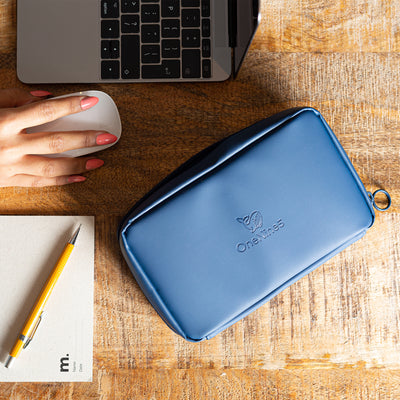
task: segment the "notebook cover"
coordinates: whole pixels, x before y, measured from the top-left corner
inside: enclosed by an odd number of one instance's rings
[[[94,216],[19,216],[1,215],[0,221],[0,382],[92,382],[93,356],[94,246]],[[31,309],[67,243],[80,223],[82,225],[75,246],[47,302],[40,322],[32,340],[7,369],[4,365]]]

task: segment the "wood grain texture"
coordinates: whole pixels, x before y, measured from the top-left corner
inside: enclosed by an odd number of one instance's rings
[[[0,0],[0,88],[15,86],[29,89],[46,89],[57,95],[89,88],[106,91],[115,98],[122,117],[123,136],[117,145],[101,154],[106,163],[104,167],[89,174],[87,183],[58,188],[0,188],[0,214],[87,214],[96,216],[94,373],[92,383],[66,384],[0,384],[0,399],[208,399],[319,399],[396,400],[400,398],[400,171],[399,167],[400,147],[400,3],[395,0],[360,0],[342,1],[320,0],[262,0],[262,23],[237,79],[214,84],[70,85],[24,85],[17,80],[15,69],[15,0]],[[304,105],[319,109],[338,137],[369,191],[383,187],[392,194],[393,206],[389,213],[378,215],[374,226],[365,237],[325,264],[287,289],[255,312],[209,341],[196,344],[186,342],[169,330],[146,300],[122,259],[116,239],[117,226],[124,213],[154,185],[185,160],[211,143],[285,108]]]
[[[16,399],[21,400],[54,399],[72,400],[79,399],[128,399],[165,400],[188,399],[227,400],[289,400],[352,399],[364,399],[397,400],[400,396],[400,372],[384,370],[361,370],[357,371],[333,370],[270,371],[249,369],[245,370],[223,370],[211,369],[189,370],[184,369],[176,370],[163,369],[159,370],[135,369],[133,370],[100,370],[96,376],[93,384],[62,384],[52,383],[39,385],[35,384],[9,384],[0,392],[0,400]],[[97,393],[96,387],[101,387],[101,395]]]
[[[289,0],[263,2],[263,23],[260,30],[259,41],[255,41],[257,48],[269,51],[280,51],[334,52],[398,52],[400,48],[400,3],[395,0],[301,0],[297,1]]]
[[[14,52],[16,48],[16,2],[7,0],[0,0],[0,52]]]

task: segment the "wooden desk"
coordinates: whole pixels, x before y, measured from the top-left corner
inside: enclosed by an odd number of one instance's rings
[[[0,384],[0,399],[219,399],[239,400],[246,399],[400,399],[400,261],[399,241],[400,215],[400,88],[400,6],[397,0],[358,0],[337,2],[325,0],[262,0],[262,24],[237,80],[211,84],[69,85],[26,86],[18,81],[15,73],[16,27],[15,0],[0,0],[0,88],[17,87],[48,90],[58,95],[88,88],[104,90],[114,97],[121,112],[124,131],[119,144],[100,156],[107,162],[104,167],[89,174],[88,182],[59,188],[30,189],[16,188],[0,189],[0,214],[94,214],[96,218],[95,317],[93,383],[61,384]],[[364,238],[306,277],[246,318],[208,342],[193,344],[186,342],[167,328],[143,296],[122,258],[116,239],[117,224],[128,209],[158,181],[192,155],[211,143],[278,111],[298,105],[314,106],[321,111],[339,138],[368,189],[386,188],[392,195],[394,205],[389,213],[377,215],[376,223]]]

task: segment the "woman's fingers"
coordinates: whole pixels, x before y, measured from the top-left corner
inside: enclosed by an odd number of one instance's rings
[[[98,97],[78,96],[72,96],[74,97],[69,97],[39,101],[16,108],[9,122],[9,127],[14,131],[19,132],[26,128],[43,124],[55,120],[64,116],[84,111],[94,106],[98,101]]]
[[[77,158],[70,158],[66,157],[62,158],[50,158],[41,156],[27,155],[18,163],[13,166],[13,172],[18,174],[38,176],[46,178],[52,178],[62,176],[67,176],[81,174],[98,168],[104,165],[104,161],[100,159],[87,157]]]
[[[31,95],[38,98],[43,99],[51,97],[53,97],[53,96],[50,92],[42,90],[35,90],[30,92]]]
[[[26,134],[20,134],[18,142],[18,145],[22,152],[26,154],[54,154],[76,149],[91,147],[113,143],[119,139],[116,136],[103,131],[71,131],[69,132],[49,132]]]
[[[93,157],[70,158],[66,157],[50,158],[42,156],[48,154],[58,154],[66,151],[114,143],[119,138],[104,131],[93,131],[47,132],[27,134],[26,128],[41,125],[71,114],[87,110],[97,104],[99,98],[87,96],[76,96],[45,100],[51,93],[44,91],[34,91],[30,93],[20,89],[0,90],[0,187],[11,186],[37,187],[69,184],[70,183],[82,182],[87,179],[79,174],[101,167],[105,163],[101,160]]]
[[[11,167],[7,168],[9,173],[15,173],[8,177],[1,186],[41,187],[46,186],[64,185],[74,183],[82,182],[87,179],[79,174],[96,169],[104,165],[104,161],[96,158],[85,157],[83,158],[50,158],[41,156],[27,155],[18,163]]]
[[[86,178],[82,176],[78,175],[68,176],[62,176],[50,178],[41,177],[41,176],[26,175],[20,174],[22,175],[16,175],[8,179],[4,187],[10,187],[14,186],[23,187],[35,187],[56,186],[69,184],[74,183],[82,182],[86,180]]]
[[[34,91],[30,93],[24,90],[16,88],[11,88],[13,89],[8,89],[0,90],[0,108],[12,108],[17,107],[41,100],[48,96],[52,94],[45,91]]]

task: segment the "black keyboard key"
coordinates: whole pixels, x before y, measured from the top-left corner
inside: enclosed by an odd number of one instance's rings
[[[200,10],[196,9],[186,9],[182,10],[182,27],[200,27]]]
[[[120,48],[119,41],[117,40],[112,40],[110,43],[110,48],[111,58],[119,58],[120,54]]]
[[[163,18],[175,18],[180,16],[179,0],[162,0],[161,8],[162,10],[162,14],[161,14]]]
[[[202,19],[202,36],[205,37],[210,37],[210,19]]]
[[[139,33],[139,28],[140,24],[139,19],[139,15],[123,15],[121,18],[121,32],[124,33]]]
[[[202,42],[202,57],[207,58],[209,58],[211,55],[211,43],[210,39],[203,39]]]
[[[180,58],[180,41],[175,39],[165,39],[167,40],[162,40],[162,57],[165,58]]]
[[[157,3],[160,1],[158,0],[142,0],[142,3]]]
[[[182,7],[199,7],[200,5],[200,0],[182,0],[181,3]]]
[[[168,79],[173,78],[180,78],[180,60],[164,60],[161,65],[142,65],[142,79],[160,79],[164,78]]]
[[[202,62],[202,74],[203,78],[210,78],[211,76],[211,60],[207,59],[204,59]]]
[[[101,58],[106,59],[111,58],[110,45],[110,41],[106,40],[102,40],[101,43]]]
[[[156,23],[160,21],[160,14],[159,5],[157,4],[151,4],[147,5],[142,5],[141,10],[141,22],[144,23]]]
[[[102,61],[101,64],[101,78],[104,79],[118,79],[119,77],[119,61],[115,60],[111,61]]]
[[[209,18],[210,16],[210,0],[201,0],[201,5],[202,17],[205,18]]]
[[[117,0],[102,0],[101,3],[101,17],[104,18],[118,18],[119,16],[119,1]]]
[[[161,65],[143,65],[142,68],[142,79],[161,79],[162,77],[162,69]]]
[[[121,77],[124,79],[136,79],[140,78],[140,40],[139,35],[121,35]]]
[[[158,25],[142,25],[141,29],[142,43],[159,43],[160,41],[160,26]]]
[[[139,11],[139,0],[123,0],[121,3],[121,12],[124,13],[138,13]]]
[[[183,29],[182,32],[182,47],[200,47],[200,30],[198,29]]]
[[[201,74],[200,65],[200,50],[182,50],[182,78],[200,78],[200,72]]]
[[[164,19],[163,18],[161,27],[162,35],[163,38],[179,38],[180,36],[180,20],[178,19]]]
[[[163,78],[179,78],[180,76],[180,60],[163,60],[161,67],[162,65]]]
[[[158,45],[142,45],[142,51],[141,49],[142,59],[142,63],[155,64],[161,63],[160,62],[160,46]]]
[[[105,20],[101,21],[101,37],[104,38],[118,38],[119,36],[119,21],[117,20]]]

